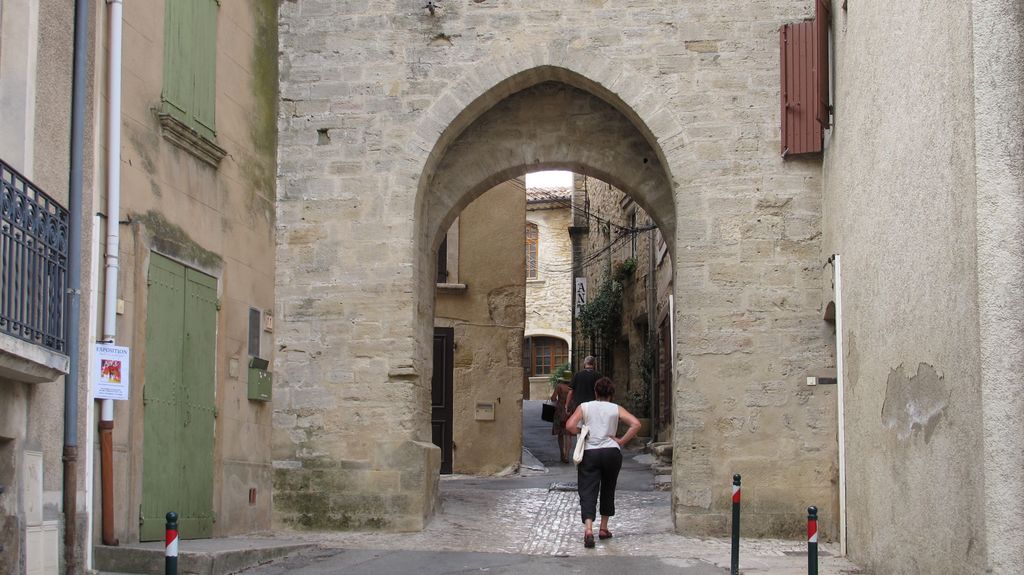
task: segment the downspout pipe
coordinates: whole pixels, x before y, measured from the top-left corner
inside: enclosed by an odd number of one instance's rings
[[[107,0],[109,8],[109,43],[107,84],[108,106],[106,138],[107,142],[107,202],[106,211],[107,231],[105,261],[105,285],[103,314],[103,340],[108,343],[115,344],[119,261],[121,98],[121,84],[123,0]],[[119,542],[115,535],[114,506],[112,436],[114,425],[114,401],[110,399],[101,399],[99,431],[101,458],[101,497],[102,501],[101,536],[104,545],[116,546]]]
[[[845,434],[845,375],[843,308],[842,295],[843,291],[841,257],[838,253],[833,256],[836,341],[837,392],[839,489],[839,514],[840,544],[841,554],[846,557],[848,548],[847,531],[847,478]]]
[[[75,0],[71,118],[69,188],[69,253],[65,316],[64,320],[69,361],[69,372],[65,377],[63,469],[64,545],[65,573],[74,574],[79,572],[76,557],[78,427],[79,345],[81,281],[83,168],[84,160],[84,125],[87,82],[88,26],[89,0]]]

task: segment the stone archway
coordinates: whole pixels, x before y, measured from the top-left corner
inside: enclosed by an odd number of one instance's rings
[[[561,169],[596,177],[628,193],[639,206],[649,213],[665,234],[674,238],[676,214],[672,182],[661,161],[663,154],[628,117],[607,101],[580,87],[589,81],[564,69],[548,67],[522,74],[513,82],[535,82],[509,94],[506,82],[479,97],[488,102],[496,93],[504,96],[469,122],[456,137],[442,139],[431,153],[432,161],[425,167],[416,208],[419,249],[418,268],[426,273],[417,289],[420,333],[426,335],[435,324],[433,311],[436,251],[451,223],[458,217],[461,226],[467,224],[464,208],[485,192],[490,196],[498,184],[531,171]],[[481,106],[467,106],[467,114]],[[453,121],[453,125],[461,123],[461,117]],[[473,343],[467,340],[460,348]]]
[[[433,253],[443,231],[462,207],[493,184],[533,169],[568,169],[593,175],[629,193],[663,230],[675,272],[674,343],[675,412],[674,517],[679,531],[700,534],[722,533],[728,514],[727,498],[716,495],[734,471],[761,477],[764,514],[751,513],[747,524],[766,534],[795,534],[804,496],[826,501],[835,493],[830,483],[834,451],[825,432],[832,418],[827,393],[809,393],[802,387],[805,374],[822,363],[827,339],[817,326],[819,220],[814,166],[781,162],[771,144],[776,100],[713,99],[733,83],[710,89],[689,82],[681,72],[657,73],[619,61],[612,54],[551,43],[531,50],[497,46],[483,58],[422,67],[438,70],[438,80],[404,103],[387,99],[403,85],[366,82],[363,99],[329,95],[329,85],[315,91],[301,81],[304,72],[284,69],[278,212],[278,354],[275,368],[274,475],[276,520],[305,528],[421,529],[436,507],[439,452],[430,442],[429,411]],[[532,123],[528,134],[506,123],[529,114],[570,120]],[[524,105],[544,100],[549,108]],[[704,123],[690,132],[686,122]]]

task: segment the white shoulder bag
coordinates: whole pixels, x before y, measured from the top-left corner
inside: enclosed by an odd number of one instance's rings
[[[583,458],[586,442],[586,438],[589,433],[589,427],[585,424],[581,424],[579,435],[578,434],[573,456],[573,460],[576,465],[580,464]],[[583,409],[584,420],[586,417],[586,411],[585,404],[581,404],[581,409]]]

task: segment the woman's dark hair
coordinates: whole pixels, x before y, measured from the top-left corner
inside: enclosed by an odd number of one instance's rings
[[[602,377],[594,384],[595,396],[609,399],[613,398],[615,391],[615,385],[611,379],[607,377]]]

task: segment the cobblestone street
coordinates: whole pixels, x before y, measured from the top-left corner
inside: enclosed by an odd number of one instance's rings
[[[319,554],[257,569],[253,573],[268,574],[298,571],[308,573],[360,573],[400,572],[412,564],[418,565],[413,572],[445,573],[482,570],[501,573],[540,572],[557,567],[550,558],[580,558],[588,573],[594,573],[589,558],[605,558],[594,562],[598,572],[622,572],[622,566],[648,573],[728,573],[730,550],[729,539],[683,537],[673,533],[668,492],[653,491],[653,474],[639,451],[627,451],[616,500],[617,513],[610,523],[614,538],[598,542],[595,549],[583,548],[577,493],[568,484],[575,481],[575,467],[557,462],[557,448],[548,423],[539,420],[539,402],[524,402],[524,464],[519,473],[489,478],[446,475],[441,481],[443,499],[441,511],[422,532],[408,533],[357,532],[292,534],[307,540],[314,537],[321,546]],[[748,540],[741,544],[741,570],[749,574],[795,575],[807,573],[806,546],[802,541]],[[838,545],[821,544],[821,574],[862,574],[852,563],[837,557]],[[495,553],[522,557],[493,564]]]

